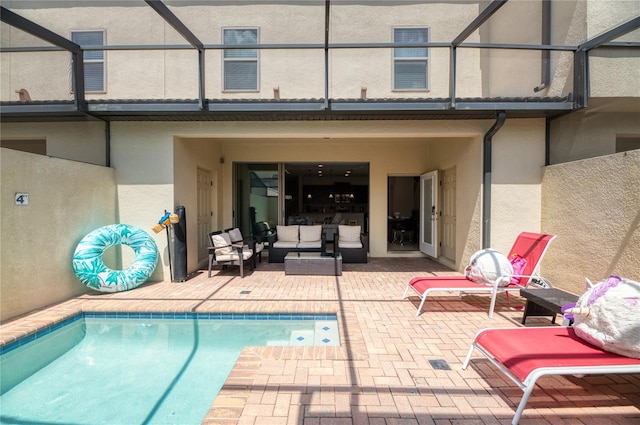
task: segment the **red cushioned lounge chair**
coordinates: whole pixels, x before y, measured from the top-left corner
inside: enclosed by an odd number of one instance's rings
[[[494,329],[483,329],[476,335],[463,365],[463,369],[467,368],[474,350],[478,350],[502,372],[517,384],[524,392],[511,424],[513,425],[518,423],[538,378],[547,375],[574,375],[607,374],[640,373],[640,359],[630,358],[600,349],[588,343],[576,335],[572,327],[542,327]]]
[[[509,253],[508,258],[519,255],[526,260],[526,266],[521,274],[501,277],[493,286],[489,286],[476,283],[461,275],[455,276],[425,276],[412,278],[404,293],[403,298],[407,298],[410,289],[420,297],[421,301],[416,313],[416,317],[421,313],[428,294],[434,291],[487,293],[491,294],[491,300],[489,312],[489,317],[492,318],[498,292],[505,292],[519,290],[526,287],[533,280],[545,281],[538,274],[539,265],[550,243],[556,237],[552,235],[526,232],[522,232],[517,238]],[[510,281],[512,277],[520,278],[518,283],[500,287],[500,282],[506,280]]]

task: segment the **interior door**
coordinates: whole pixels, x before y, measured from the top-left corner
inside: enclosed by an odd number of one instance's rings
[[[420,251],[437,259],[438,253],[438,217],[439,213],[438,202],[438,171],[431,171],[420,176],[420,237],[419,239]]]

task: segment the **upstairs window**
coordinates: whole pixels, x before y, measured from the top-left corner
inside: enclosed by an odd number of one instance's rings
[[[409,47],[402,47],[398,48],[394,48],[393,85],[394,90],[426,90],[428,86],[428,48],[424,47],[411,48]],[[393,33],[394,43],[399,44],[424,43],[428,43],[428,28],[394,28]]]
[[[85,92],[106,92],[105,71],[105,54],[103,50],[92,50],[83,52],[85,80]],[[104,46],[105,32],[101,30],[97,31],[72,31],[71,36],[72,41],[81,46]]]
[[[258,91],[258,51],[255,49],[225,49],[223,52],[223,67],[224,65],[223,86],[225,91]],[[225,45],[251,45],[258,44],[258,29],[223,29],[223,41]]]

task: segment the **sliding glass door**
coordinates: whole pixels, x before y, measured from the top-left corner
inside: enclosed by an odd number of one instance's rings
[[[234,218],[235,225],[240,228],[243,235],[251,235],[260,233],[267,225],[273,229],[279,222],[280,201],[278,196],[281,190],[279,166],[277,163],[235,163]]]

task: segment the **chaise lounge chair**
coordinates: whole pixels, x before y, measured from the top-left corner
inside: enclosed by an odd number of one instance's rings
[[[491,294],[491,302],[488,316],[492,319],[498,292],[516,291],[526,287],[531,281],[536,280],[544,281],[544,279],[537,275],[540,263],[550,243],[556,237],[552,235],[526,232],[522,232],[517,238],[508,254],[508,258],[518,255],[526,259],[526,265],[520,274],[500,277],[492,286],[479,284],[461,275],[453,276],[425,276],[412,278],[404,293],[403,298],[407,298],[409,290],[413,290],[421,300],[415,316],[420,315],[429,292],[441,291],[448,292],[463,292],[486,293]],[[517,284],[510,283],[506,286],[499,286],[502,281],[510,281],[514,277],[519,279]]]
[[[462,368],[467,369],[473,353],[476,349],[495,365],[503,373],[517,384],[524,392],[511,424],[513,425],[518,423],[538,378],[547,375],[574,375],[607,374],[640,373],[640,359],[622,356],[593,346],[576,335],[573,328],[553,326],[524,328],[486,329],[479,331],[475,337]]]

